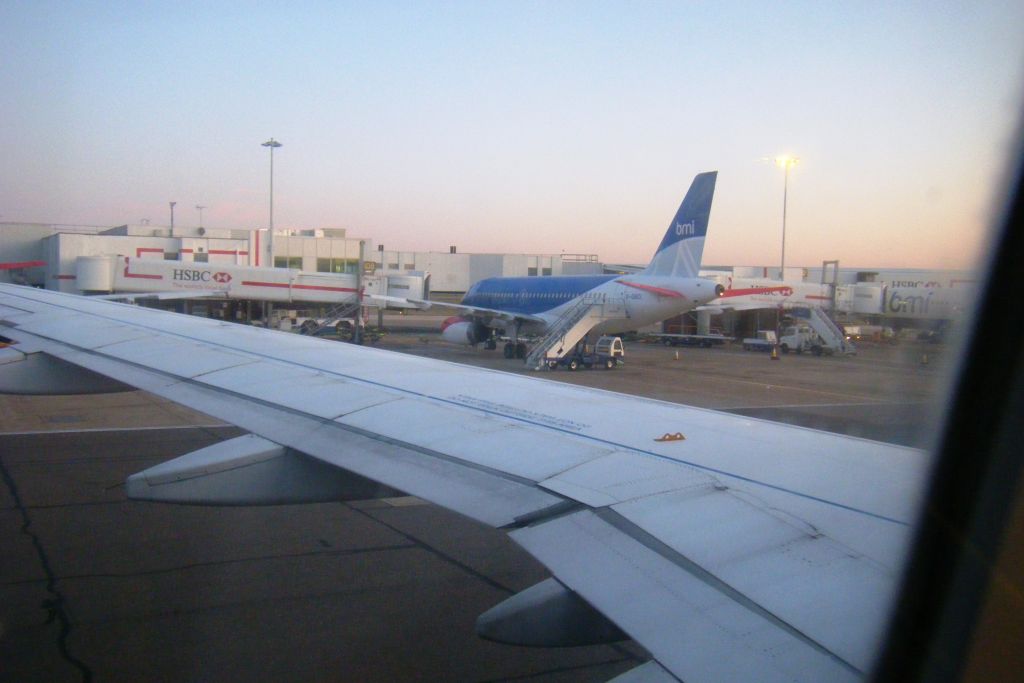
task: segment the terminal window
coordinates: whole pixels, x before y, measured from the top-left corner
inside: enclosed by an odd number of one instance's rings
[[[336,258],[317,258],[317,272],[338,273],[345,273],[354,274],[358,269],[358,260],[354,259]]]
[[[274,267],[279,268],[285,268],[302,269],[302,257],[298,256],[292,257],[274,256]]]

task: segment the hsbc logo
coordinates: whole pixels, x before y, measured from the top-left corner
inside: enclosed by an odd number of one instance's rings
[[[195,282],[208,282],[212,281],[217,283],[224,284],[229,283],[232,279],[231,275],[225,272],[212,273],[209,271],[205,271],[194,269],[174,269],[172,279],[176,281]]]

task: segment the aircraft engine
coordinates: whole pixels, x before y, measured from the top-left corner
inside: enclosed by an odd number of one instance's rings
[[[441,328],[443,339],[452,343],[472,345],[486,341],[490,336],[491,332],[489,328],[480,323],[460,317],[450,317],[443,322]]]

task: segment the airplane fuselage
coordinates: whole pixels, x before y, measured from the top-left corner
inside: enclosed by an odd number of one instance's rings
[[[593,327],[593,334],[621,333],[661,321],[714,299],[716,295],[716,283],[706,279],[637,275],[603,275],[490,278],[477,283],[467,292],[462,304],[543,318],[545,322],[524,322],[519,331],[526,333],[540,333],[582,299],[606,305],[608,318]]]
[[[707,229],[717,172],[705,172],[695,177],[646,268],[636,274],[488,278],[475,283],[458,306],[464,317],[447,319],[442,325],[442,336],[450,342],[474,344],[483,341],[494,349],[493,329],[504,329],[513,339],[504,347],[507,357],[512,349],[521,358],[526,345],[518,341],[520,334],[552,334],[531,355],[535,361],[550,350],[563,355],[588,335],[619,333],[638,329],[695,308],[712,300],[724,292],[724,286],[698,276]]]

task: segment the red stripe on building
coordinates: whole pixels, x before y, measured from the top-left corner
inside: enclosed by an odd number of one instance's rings
[[[241,256],[248,255],[248,251],[230,250],[214,250],[212,249],[208,251],[209,254],[226,255]]]
[[[255,266],[260,266],[260,231],[256,230],[255,233]]]
[[[344,288],[310,285],[291,285],[295,289],[318,290],[323,291],[327,291],[348,292],[355,293],[358,291],[353,288]]]
[[[25,262],[16,262],[0,263],[0,270],[9,270],[36,267],[42,267],[48,264],[44,261],[27,261]]]
[[[267,287],[280,288],[287,288],[305,290],[327,291],[338,292],[349,292],[354,293],[358,291],[353,288],[346,288],[323,286],[295,284],[246,281],[242,281],[243,286]]]
[[[148,248],[138,247],[136,250],[136,257],[140,259],[143,253],[158,253],[163,254],[164,250],[161,248]]]
[[[76,275],[70,275],[61,274],[57,275],[53,275],[53,279],[58,280],[72,280],[76,279]]]

